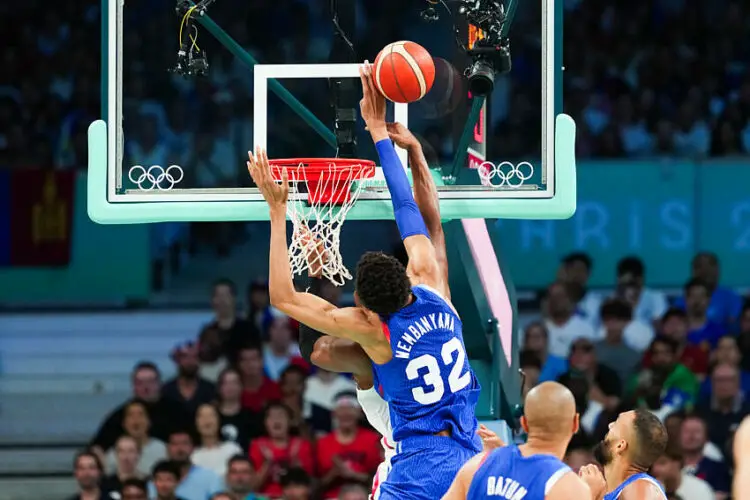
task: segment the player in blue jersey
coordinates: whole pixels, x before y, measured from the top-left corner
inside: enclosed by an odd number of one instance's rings
[[[570,440],[580,427],[573,394],[558,382],[545,382],[531,389],[525,399],[521,424],[528,436],[527,443],[519,446],[510,445],[477,455],[463,466],[443,500],[490,500],[495,499],[518,500],[591,500],[591,491],[585,482],[562,461]]]
[[[271,305],[321,333],[356,341],[373,361],[374,370],[390,408],[394,439],[399,443],[390,474],[381,489],[380,499],[433,500],[443,495],[460,466],[481,449],[474,410],[481,389],[468,361],[462,336],[461,321],[450,302],[446,276],[413,197],[408,179],[389,136],[385,120],[385,99],[374,89],[371,67],[366,63],[361,73],[364,96],[360,107],[367,127],[375,143],[392,200],[395,218],[409,258],[408,269],[393,257],[377,252],[365,253],[357,265],[355,292],[360,307],[338,308],[321,298],[294,290],[286,243],[286,206],[288,182],[277,184],[273,181],[265,152],[258,150],[250,156],[249,171],[269,205],[271,228],[269,291]]]
[[[667,443],[667,431],[659,419],[652,413],[647,410],[638,409],[620,414],[615,422],[611,423],[607,434],[594,450],[595,457],[604,468],[604,476],[607,492],[603,500],[666,500],[666,495],[660,483],[647,473],[649,469],[665,450]],[[593,472],[590,465],[586,472]],[[593,474],[587,478],[593,480]]]

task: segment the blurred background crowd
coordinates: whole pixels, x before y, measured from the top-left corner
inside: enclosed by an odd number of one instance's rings
[[[213,320],[185,337],[168,355],[174,365],[132,358],[132,396],[103,418],[89,444],[73,460],[78,499],[183,500],[318,499],[364,500],[381,457],[380,437],[364,423],[350,378],[313,369],[299,357],[296,324],[268,306],[267,284],[262,279],[247,286],[231,275],[212,284]],[[523,311],[520,356],[526,390],[542,380],[560,380],[576,395],[583,427],[572,443],[566,460],[574,468],[594,461],[591,450],[620,410],[646,406],[665,420],[671,443],[652,471],[676,500],[724,500],[730,496],[732,431],[750,409],[750,308],[739,293],[721,285],[720,257],[709,252],[696,255],[682,290],[666,292],[649,286],[647,267],[660,264],[625,256],[611,272],[617,277],[615,290],[591,290],[587,283],[594,262],[584,252],[566,256],[548,288]],[[565,108],[578,122],[578,157],[620,159],[738,157],[750,155],[750,71],[749,5],[731,1],[656,0],[638,3],[569,0],[565,2]],[[187,81],[165,71],[174,65],[177,34],[173,6],[167,2],[131,0],[126,8],[124,116],[138,118],[126,123],[125,156],[144,164],[165,164],[166,156],[177,153],[196,187],[221,187],[247,184],[241,161],[252,140],[252,73],[204,33],[200,39],[210,54],[211,72],[207,79]],[[2,32],[0,87],[0,165],[4,170],[41,169],[73,170],[86,168],[86,128],[100,113],[100,4],[91,0],[48,2],[29,0],[20,4],[0,3],[0,15],[8,21]],[[220,1],[213,5],[211,15],[245,48],[266,63],[325,62],[332,44],[326,2],[295,0]],[[514,28],[514,70],[491,97],[489,154],[517,158],[539,150],[539,5],[522,4]],[[420,24],[417,7],[405,14],[401,2],[360,2],[355,42],[361,54],[373,55],[391,40],[414,39],[449,54],[454,42],[441,31]],[[327,146],[284,105],[271,99],[273,148],[290,156],[315,156]],[[454,132],[446,119],[416,122],[432,160],[452,157]],[[324,88],[293,81],[288,88],[319,117],[331,115]],[[194,232],[218,241],[222,256],[234,228],[195,226]],[[341,289],[326,290],[329,301],[342,303]]]

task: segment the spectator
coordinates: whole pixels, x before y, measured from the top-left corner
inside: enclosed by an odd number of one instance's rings
[[[337,500],[368,500],[368,492],[361,484],[353,483],[351,484],[346,484],[341,487]]]
[[[193,438],[189,432],[182,430],[175,430],[170,434],[168,442],[168,455],[170,467],[176,467],[179,482],[175,491],[176,495],[184,500],[205,500],[214,494],[223,490],[221,478],[213,472],[202,467],[192,464],[191,457],[194,450]],[[154,497],[155,493],[153,481],[149,485],[150,496]]]
[[[280,380],[280,388],[282,395],[281,402],[292,412],[292,418],[290,422],[290,427],[292,435],[301,435],[309,437],[308,429],[303,416],[303,398],[307,371],[297,365],[290,365],[282,372]]]
[[[622,385],[616,373],[609,368],[598,363],[595,355],[593,343],[587,339],[577,339],[572,345],[568,361],[569,367],[568,373],[560,377],[563,379],[569,377],[581,376],[586,379],[588,390],[588,404],[585,413],[581,413],[581,427],[593,434],[600,417],[606,418],[607,422],[611,421],[615,411],[619,406],[622,393]]]
[[[312,496],[312,484],[310,476],[305,469],[294,467],[286,471],[281,480],[281,484],[283,492],[282,500],[311,500]]]
[[[177,346],[171,353],[172,360],[177,364],[177,376],[166,383],[162,389],[163,396],[181,405],[184,414],[189,416],[191,423],[194,422],[196,410],[201,404],[210,403],[215,400],[216,393],[214,384],[204,379],[199,376],[199,369],[198,346],[193,342],[187,342]]]
[[[131,379],[133,399],[138,400],[146,407],[151,424],[149,432],[154,437],[165,442],[171,430],[185,423],[180,406],[171,400],[161,397],[161,375],[155,364],[148,362],[138,362],[132,372]],[[132,401],[127,401],[110,413],[105,419],[89,445],[103,456],[104,452],[114,446],[117,439],[125,433],[123,426],[125,409]]]
[[[199,438],[199,444],[192,453],[191,458],[192,463],[205,468],[214,472],[220,477],[224,477],[226,473],[227,462],[233,456],[242,452],[242,448],[233,441],[221,441],[220,418],[217,410],[213,405],[205,404],[199,407],[196,416],[196,426]]]
[[[700,378],[702,378],[708,372],[708,354],[703,348],[691,344],[687,342],[688,326],[687,314],[680,309],[674,308],[670,308],[664,315],[661,321],[661,331],[664,336],[673,340],[678,346],[677,354],[679,361]],[[647,368],[651,367],[651,361],[650,352],[644,354],[643,366]]]
[[[217,385],[217,409],[219,413],[221,437],[223,441],[237,443],[246,453],[249,449],[250,440],[262,434],[262,421],[257,414],[243,407],[241,402],[242,386],[239,372],[233,368],[226,368],[219,374]]]
[[[750,394],[750,373],[742,369],[741,362],[742,360],[738,345],[738,339],[732,335],[725,335],[719,339],[716,349],[711,354],[711,362],[713,366],[722,365],[729,365],[735,367],[738,371],[740,375],[740,388],[744,394]],[[713,388],[710,376],[703,381],[700,392],[700,401],[706,401],[710,400]]]
[[[69,500],[109,500],[109,496],[108,492],[102,490],[99,485],[103,472],[102,465],[98,457],[95,453],[88,451],[84,451],[76,454],[74,461],[74,475],[77,485],[78,493],[72,496]]]
[[[626,394],[630,397],[628,401],[640,407],[650,408],[663,419],[673,411],[693,406],[697,392],[697,378],[685,366],[677,361],[677,354],[678,346],[676,342],[664,336],[659,336],[652,342],[650,350],[651,362],[651,367],[642,369],[639,373],[631,378]]]
[[[523,341],[523,350],[533,353],[538,357],[542,367],[539,376],[539,382],[551,381],[556,379],[567,370],[567,361],[565,357],[556,356],[549,353],[549,337],[547,329],[544,323],[536,321],[527,325],[525,329]]]
[[[266,373],[271,380],[278,382],[284,369],[291,364],[296,364],[307,367],[305,362],[300,356],[299,346],[292,339],[292,330],[287,317],[283,316],[274,319],[271,323],[269,329],[269,341],[263,350],[263,362]]]
[[[186,500],[176,494],[177,487],[180,481],[181,472],[180,465],[174,462],[168,461],[160,461],[154,467],[152,472],[153,482],[155,493],[155,500]]]
[[[742,298],[732,290],[719,285],[720,270],[718,257],[714,253],[708,252],[700,252],[693,258],[691,268],[691,277],[700,281],[706,285],[709,292],[710,300],[707,310],[707,318],[712,322],[722,326],[726,329],[732,329],[736,324],[741,313],[742,305]],[[686,296],[678,299],[676,306],[686,308]]]
[[[594,346],[596,358],[604,366],[616,372],[622,387],[629,380],[640,364],[641,354],[627,345],[623,340],[623,336],[632,318],[632,309],[627,302],[617,299],[609,299],[603,303],[600,312],[604,333],[604,339],[596,342]]]
[[[297,467],[302,469],[311,475],[313,471],[313,464],[312,449],[309,442],[301,438],[290,436],[290,422],[293,414],[283,403],[271,403],[266,407],[265,418],[265,424],[267,436],[258,438],[251,443],[250,457],[258,477],[258,491],[263,494],[275,498],[283,493],[282,478],[289,469]]]
[[[682,410],[671,412],[664,420],[664,425],[667,431],[668,437],[668,446],[675,446],[681,450],[681,430],[682,424],[686,416],[686,412]]]
[[[380,437],[372,431],[362,428],[359,424],[362,414],[355,392],[343,392],[336,396],[334,414],[335,430],[319,440],[317,444],[317,459],[318,473],[321,478],[320,488],[323,500],[336,499],[344,483],[353,482],[368,484],[381,461],[381,456],[379,444]]]
[[[714,491],[717,500],[725,500],[729,495],[731,488],[731,479],[728,467],[723,463],[705,455],[706,448],[709,443],[707,437],[707,430],[705,421],[697,415],[688,415],[684,420],[681,427],[680,442],[683,453],[683,472],[690,474],[707,482]],[[712,445],[712,452],[718,455],[719,460],[722,460],[721,452]]]
[[[582,318],[590,322],[593,327],[597,328],[599,324],[599,309],[601,305],[602,299],[601,295],[592,291],[587,288],[593,263],[590,257],[586,254],[582,252],[576,252],[570,254],[563,258],[560,269],[558,273],[558,279],[575,286],[580,290],[580,297],[576,304],[576,312]]]
[[[236,286],[231,280],[222,279],[215,282],[213,286],[211,303],[214,314],[213,320],[202,328],[199,338],[201,365],[201,376],[212,381],[216,381],[221,370],[226,367],[227,362],[235,364],[238,351],[243,344],[249,342],[260,342],[259,330],[249,321],[240,319],[237,314],[236,304],[237,300]]]
[[[131,478],[123,481],[120,491],[121,496],[121,500],[148,500],[148,490],[146,481],[135,478]]]
[[[263,368],[263,360],[260,347],[256,345],[246,345],[240,351],[238,357],[238,370],[241,376],[243,389],[241,399],[243,407],[253,412],[258,413],[262,412],[264,407],[270,402],[281,400],[281,392],[277,383],[269,379],[265,374]]]
[[[229,460],[227,466],[226,484],[227,492],[232,500],[261,500],[252,493],[256,488],[256,477],[251,463],[249,459],[243,455],[236,455]]]
[[[139,452],[140,451],[136,469],[139,474],[148,475],[156,462],[163,460],[166,456],[166,448],[163,442],[149,436],[149,430],[150,424],[145,406],[139,402],[132,402],[126,408],[124,414],[123,428],[125,429],[125,435],[131,437],[137,444]],[[112,447],[107,454],[106,461],[106,465],[107,471],[111,473],[117,471],[117,456],[116,449]]]
[[[144,479],[148,476],[138,470],[141,454],[137,441],[128,434],[119,438],[115,446],[115,464],[114,473],[106,477],[102,481],[102,489],[106,491],[120,491],[125,481],[129,479]],[[167,451],[164,450],[164,457]]]
[[[703,480],[688,474],[682,472],[683,460],[682,452],[677,448],[668,448],[653,465],[651,471],[654,477],[660,481],[664,486],[667,493],[672,495],[676,494],[684,500],[714,500],[714,494],[709,485]]]
[[[564,459],[564,462],[577,474],[582,466],[595,463],[595,458],[590,448],[584,447],[569,447]]]
[[[721,449],[726,457],[730,443],[731,433],[739,424],[746,415],[750,414],[750,405],[740,390],[739,372],[735,366],[720,364],[713,369],[711,376],[713,394],[710,402],[700,404],[697,408],[697,413],[703,417],[708,426],[708,439]]]
[[[707,315],[708,307],[710,299],[710,294],[708,286],[703,282],[697,279],[693,279],[686,284],[684,289],[685,293],[686,310],[688,319],[688,332],[687,339],[689,343],[702,347],[706,352],[715,347],[719,338],[726,333],[726,329],[721,325],[710,320]]]
[[[258,331],[262,330],[264,324],[271,320],[270,303],[267,281],[258,280],[251,283],[248,289],[248,311],[247,318]]]
[[[355,390],[356,386],[352,380],[339,374],[318,368],[314,374],[306,379],[303,399],[304,403],[304,417],[314,433],[326,433],[331,431],[331,414],[334,404],[334,399],[337,394],[349,390]]]
[[[631,256],[620,260],[617,265],[617,296],[629,303],[633,308],[633,318],[637,321],[649,325],[655,325],[667,309],[667,301],[664,293],[645,287],[645,266],[639,258]]]
[[[595,339],[595,333],[592,326],[587,322],[574,314],[575,306],[570,285],[560,282],[556,282],[549,286],[547,293],[545,311],[545,326],[549,335],[549,353],[553,355],[563,357],[567,356],[572,342],[578,338]]]
[[[519,358],[519,366],[523,374],[523,378],[522,397],[525,398],[525,395],[535,386],[539,383],[539,381],[541,370],[541,363],[536,354],[528,350],[520,351]]]
[[[745,371],[750,371],[750,300],[744,307],[743,306],[739,324],[740,332],[738,338],[738,343],[740,348],[742,359],[742,366]]]

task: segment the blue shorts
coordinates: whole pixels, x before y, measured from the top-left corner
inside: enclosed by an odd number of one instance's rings
[[[397,454],[391,460],[392,467],[385,481],[380,488],[379,500],[438,500],[447,492],[460,468],[481,450],[481,448],[468,448],[450,437],[444,436],[416,436],[397,443]]]

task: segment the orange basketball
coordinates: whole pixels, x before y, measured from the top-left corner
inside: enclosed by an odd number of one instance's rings
[[[419,100],[427,94],[433,85],[435,77],[435,66],[432,58],[425,48],[416,43],[408,41],[398,41],[390,44],[383,48],[376,58],[373,67],[373,79],[380,93],[391,101],[399,103],[411,103]]]

